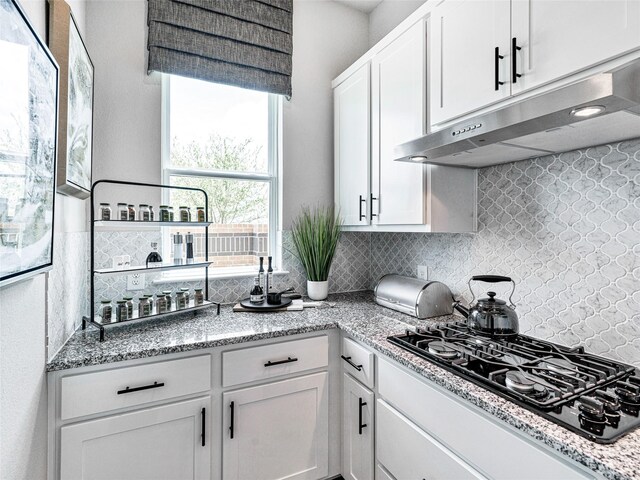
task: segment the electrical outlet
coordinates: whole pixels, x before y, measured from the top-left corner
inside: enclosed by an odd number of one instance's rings
[[[144,290],[145,286],[145,274],[132,274],[127,276],[127,290],[131,291]]]
[[[424,280],[428,280],[429,279],[428,270],[428,266],[422,265],[418,265],[417,268],[417,277]]]

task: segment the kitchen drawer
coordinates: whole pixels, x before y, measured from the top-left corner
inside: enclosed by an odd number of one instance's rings
[[[460,480],[467,479],[480,479],[485,478],[464,462],[448,449],[439,443],[382,400],[378,400],[376,414],[377,429],[376,450],[376,458],[388,471],[394,477],[398,479]]]
[[[211,355],[193,357],[128,367],[115,368],[110,370],[63,377],[61,381],[61,419],[64,420],[148,403],[211,390]]]
[[[224,387],[262,380],[324,367],[328,366],[328,340],[327,335],[295,340],[223,352],[222,357],[223,374],[222,381]]]
[[[342,349],[342,361],[344,371],[350,374],[367,387],[373,389],[374,385],[374,354],[351,339],[343,338]]]
[[[537,445],[482,413],[469,406],[465,405],[453,395],[429,385],[427,380],[422,381],[386,361],[380,361],[378,365],[378,385],[379,395],[457,455],[486,475],[497,480],[518,478],[520,480],[531,479],[562,480],[594,478],[553,453]],[[496,452],[502,452],[499,463],[496,460]]]

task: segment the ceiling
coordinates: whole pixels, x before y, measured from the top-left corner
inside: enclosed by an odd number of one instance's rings
[[[334,0],[334,1],[368,14],[378,6],[383,0]]]

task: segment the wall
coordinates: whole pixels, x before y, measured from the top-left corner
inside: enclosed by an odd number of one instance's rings
[[[374,45],[425,2],[425,0],[384,0],[370,13],[369,20],[369,47]]]
[[[69,337],[86,306],[86,271],[87,233],[85,201],[56,195],[54,246],[54,269],[48,273],[3,288],[0,292],[0,477],[12,480],[46,478],[47,407],[45,362]],[[25,0],[22,5],[33,26],[44,41],[46,33],[45,0]],[[81,32],[85,32],[85,17],[84,0],[69,1]],[[60,301],[52,303],[51,294],[59,298],[59,292],[66,286],[73,286]]]
[[[337,3],[328,1],[294,0],[294,11],[293,91],[291,101],[285,102],[283,115],[284,127],[283,135],[284,147],[283,224],[285,229],[289,228],[291,221],[297,214],[301,205],[333,204],[333,109],[331,81],[367,50],[368,15]]]
[[[514,298],[523,333],[571,346],[584,345],[589,351],[640,366],[640,139],[482,169],[479,173],[479,229],[477,234],[371,234],[371,279],[373,283],[384,273],[416,274],[416,265],[429,265],[430,278],[448,283],[456,296],[471,300],[466,283],[473,274],[498,274],[511,276],[517,284]],[[499,297],[507,299],[507,287],[495,285]],[[476,292],[483,295],[490,286],[478,283]]]

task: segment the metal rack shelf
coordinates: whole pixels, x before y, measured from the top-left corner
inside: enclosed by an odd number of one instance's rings
[[[206,268],[210,266],[213,262],[198,262],[200,263],[173,265],[175,264],[168,264],[157,267],[134,266],[122,269],[112,269],[114,268],[98,269],[94,270],[94,274],[107,275],[112,275],[145,272],[150,273],[163,271],[177,269]]]
[[[92,320],[86,317],[85,316],[86,322],[91,324],[100,331],[100,341],[104,341],[104,337],[105,327],[114,326],[149,320],[150,319],[158,319],[181,313],[196,312],[211,307],[215,305],[217,308],[217,314],[220,315],[220,304],[215,302],[205,301],[200,305],[195,305],[194,300],[190,300],[190,306],[182,309],[177,309],[174,303],[170,312],[157,313],[153,313],[150,315],[138,317],[138,312],[134,310],[132,318],[118,322],[102,323],[102,318],[98,315],[94,316]]]
[[[211,224],[208,220],[208,196],[204,190],[196,188],[113,180],[99,180],[93,183],[91,190],[91,225],[90,250],[91,273],[90,296],[90,315],[82,317],[82,330],[86,329],[86,325],[91,325],[99,330],[100,342],[104,341],[106,327],[137,321],[144,321],[189,312],[196,314],[200,310],[216,305],[218,316],[220,312],[220,304],[209,300],[209,266],[210,268],[208,241],[204,241],[205,253],[205,262],[177,265],[167,264],[160,267],[148,268],[144,266],[137,266],[124,269],[95,269],[95,227],[126,226],[134,226],[138,228],[156,228],[161,226],[184,227],[203,227],[205,231],[205,238],[208,238],[208,229]],[[204,301],[202,305],[195,305],[192,299],[189,307],[182,309],[176,309],[174,305],[171,311],[158,314],[154,314],[138,318],[136,310],[132,318],[123,322],[101,323],[101,318],[95,313],[95,275],[115,275],[129,274],[133,272],[159,272],[167,270],[184,269],[193,269],[195,268],[204,268]],[[172,222],[152,221],[96,220],[95,200],[96,194],[95,189],[102,184],[120,185],[135,187],[143,187],[192,191],[201,193],[204,197],[205,213],[206,222]]]
[[[136,220],[132,221],[118,220],[94,220],[93,224],[97,227],[122,226],[133,225],[137,227],[148,228],[156,228],[160,226],[181,227],[207,227],[211,225],[211,222],[192,222],[170,221],[146,221]]]

